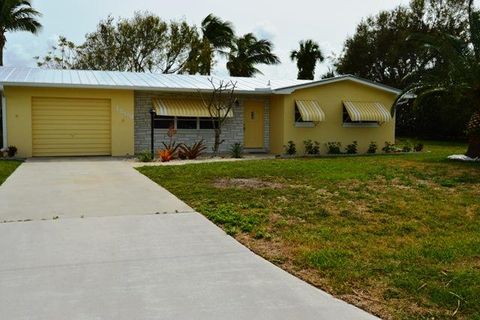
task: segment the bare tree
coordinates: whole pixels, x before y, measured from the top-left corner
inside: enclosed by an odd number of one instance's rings
[[[217,155],[219,150],[220,146],[224,141],[221,137],[223,125],[233,111],[233,108],[236,104],[237,100],[235,92],[237,83],[233,81],[220,80],[217,82],[212,78],[207,79],[211,84],[212,90],[208,96],[200,91],[199,92],[204,104],[208,109],[212,123],[215,136],[213,151],[214,155]]]

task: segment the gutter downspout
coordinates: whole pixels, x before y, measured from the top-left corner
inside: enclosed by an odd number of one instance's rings
[[[1,102],[2,122],[2,126],[3,144],[3,148],[6,148],[8,144],[7,133],[7,109],[6,98],[4,95],[3,87],[1,86],[0,85],[1,95]]]

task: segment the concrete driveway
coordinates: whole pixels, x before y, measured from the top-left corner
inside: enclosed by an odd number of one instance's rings
[[[7,200],[19,207],[13,210],[1,203],[1,215],[19,220],[29,217],[36,221],[0,223],[0,309],[2,319],[54,320],[59,319],[85,320],[96,319],[134,320],[163,319],[277,319],[372,319],[376,318],[301,281],[252,253],[198,213],[189,211],[188,207],[169,193],[138,174],[127,164],[116,161],[32,161],[22,165],[0,190],[0,201]],[[61,219],[41,221],[36,218],[49,217],[53,214],[61,215]],[[151,214],[163,210],[181,211],[185,213]],[[136,207],[136,196],[140,197],[142,204]],[[34,186],[28,186],[29,176]],[[78,214],[84,214],[86,218],[77,218]],[[108,186],[112,191],[100,190]],[[69,211],[69,201],[74,210]]]
[[[122,160],[109,158],[54,158],[50,159],[31,159],[24,163],[14,172],[0,188],[0,221],[13,221],[29,219],[46,219],[72,217],[80,217],[146,214],[173,212],[189,212],[193,210],[174,196],[132,168],[128,162]]]

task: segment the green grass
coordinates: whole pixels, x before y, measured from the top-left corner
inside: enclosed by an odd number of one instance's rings
[[[357,305],[386,319],[480,319],[480,165],[446,161],[446,155],[464,153],[466,146],[453,143],[427,143],[426,152],[420,154],[310,159],[266,160],[164,167],[142,167],[140,171],[178,196],[254,251],[299,277],[339,297]],[[219,189],[218,179],[257,179],[278,187],[246,188],[228,184]]]
[[[10,160],[0,160],[0,185],[2,185],[5,180],[10,176],[21,163],[20,161]]]

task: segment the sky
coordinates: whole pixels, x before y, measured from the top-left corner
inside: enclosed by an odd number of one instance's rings
[[[5,52],[5,66],[35,66],[34,56],[44,56],[60,34],[78,44],[82,42],[86,33],[94,31],[98,22],[108,16],[127,18],[132,16],[135,11],[149,11],[157,14],[165,20],[185,20],[189,23],[199,25],[205,16],[211,13],[232,22],[238,35],[252,32],[259,37],[266,38],[274,43],[274,51],[282,61],[281,65],[259,67],[265,77],[272,79],[296,79],[297,69],[295,63],[291,62],[289,56],[290,51],[298,47],[298,42],[303,39],[312,39],[319,43],[323,53],[327,57],[339,54],[347,37],[354,34],[356,26],[363,18],[383,10],[391,9],[402,4],[408,4],[409,0],[295,0],[291,1],[253,0],[222,1],[218,0],[56,0],[32,0],[33,7],[44,15],[40,18],[43,28],[37,36],[23,32],[7,34],[7,44]],[[212,73],[219,75],[226,75],[225,62],[220,60]],[[316,78],[328,70],[328,61],[317,67]]]

